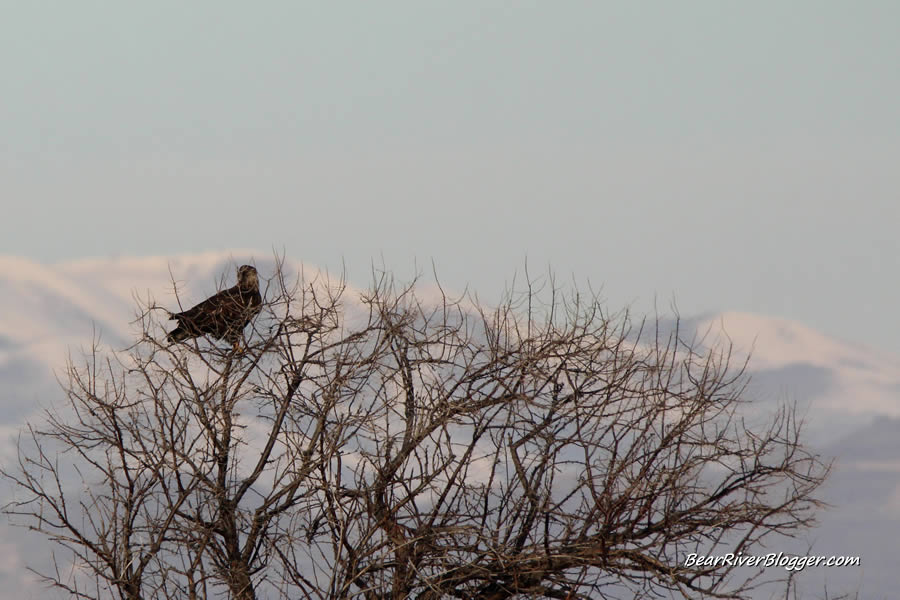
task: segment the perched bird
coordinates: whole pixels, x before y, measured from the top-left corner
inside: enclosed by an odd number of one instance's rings
[[[260,312],[262,301],[260,293],[257,271],[253,266],[243,265],[237,269],[237,285],[216,294],[184,312],[171,314],[170,320],[178,320],[178,326],[167,334],[167,342],[177,342],[207,334],[219,339],[224,338],[237,349],[245,326]]]

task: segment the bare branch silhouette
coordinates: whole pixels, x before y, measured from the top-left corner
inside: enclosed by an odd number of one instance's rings
[[[28,429],[20,443],[19,469],[4,473],[21,492],[5,512],[69,553],[45,579],[78,598],[389,598],[606,598],[624,594],[735,598],[749,593],[762,573],[684,564],[688,553],[749,552],[771,536],[795,536],[811,524],[819,502],[813,497],[829,468],[798,443],[801,424],[787,406],[762,427],[750,427],[739,416],[746,378],[727,347],[709,350],[622,314],[607,314],[596,296],[531,285],[492,308],[439,291],[426,301],[415,284],[398,287],[388,274],[378,274],[364,293],[323,277],[290,279],[280,259],[263,293],[263,310],[245,331],[242,348],[201,336],[183,343],[168,343],[155,305],[142,307],[143,337],[129,350],[105,355],[97,345],[82,366],[71,361],[64,384],[68,403]]]

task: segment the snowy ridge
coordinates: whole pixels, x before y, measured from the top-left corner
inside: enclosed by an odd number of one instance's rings
[[[779,379],[779,389],[768,389],[764,393],[779,394],[786,400],[815,396],[815,411],[832,411],[841,415],[871,417],[882,415],[900,418],[900,358],[859,345],[836,340],[799,323],[784,319],[740,312],[729,311],[699,319],[691,323],[698,338],[707,343],[711,340],[731,345],[737,357],[750,356],[749,371],[759,378]],[[815,394],[809,393],[809,388],[815,388]]]
[[[188,306],[212,294],[220,284],[233,284],[234,267],[245,262],[256,263],[263,278],[270,276],[275,264],[271,253],[244,249],[187,255],[80,259],[48,265],[17,257],[0,256],[0,366],[24,360],[50,368],[60,368],[70,350],[89,345],[97,333],[109,345],[123,347],[138,334],[133,323],[138,298],[175,309],[179,302]],[[729,311],[682,321],[680,335],[708,346],[730,343],[737,359],[751,355],[748,371],[765,384],[756,391],[763,396],[814,401],[816,410],[831,413],[830,417],[882,415],[900,418],[900,357],[839,341],[794,321],[748,313]],[[322,275],[318,270],[293,261],[285,266],[291,271],[303,270],[308,278]],[[427,283],[419,290],[427,296],[431,295]]]
[[[769,317],[745,312],[725,311],[698,321],[695,326],[698,333],[709,331],[712,336],[731,341],[737,351],[746,353],[752,351],[753,369],[777,368],[797,362],[830,368],[834,367],[873,375],[888,374],[890,381],[897,381],[894,375],[900,375],[900,357],[880,353],[868,348],[836,340],[799,323],[776,317]]]

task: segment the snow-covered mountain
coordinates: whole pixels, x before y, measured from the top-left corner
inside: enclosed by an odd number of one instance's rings
[[[748,395],[755,410],[766,410],[783,401],[796,401],[807,422],[807,439],[814,448],[837,459],[835,470],[825,489],[825,498],[835,506],[821,515],[822,526],[811,535],[816,554],[861,555],[862,569],[807,569],[803,575],[810,597],[825,593],[819,582],[829,582],[829,593],[839,589],[860,590],[863,598],[887,598],[898,580],[894,564],[898,545],[894,532],[900,531],[900,357],[830,338],[797,322],[740,312],[724,312],[680,320],[679,335],[705,345],[730,341],[737,359],[750,354]],[[236,251],[183,256],[74,260],[50,265],[13,257],[0,258],[0,462],[13,461],[16,431],[43,406],[62,398],[54,373],[61,373],[69,352],[76,354],[99,334],[107,347],[127,347],[139,329],[134,323],[137,298],[154,300],[173,309],[178,305],[172,278],[178,283],[178,298],[188,306],[214,292],[218,283],[233,284],[235,266],[252,261],[264,276],[273,268],[272,255],[262,252]],[[20,556],[37,550],[19,545],[40,542],[10,529],[3,523],[0,532],[0,597],[42,597],[41,588],[29,587]]]
[[[900,357],[860,345],[834,339],[799,323],[784,319],[740,312],[729,311],[681,320],[679,337],[707,346],[715,344],[732,346],[734,364],[749,358],[748,371],[751,377],[748,395],[759,407],[785,402],[796,402],[807,419],[807,436],[818,445],[825,446],[882,417],[900,418]],[[671,330],[673,323],[667,320],[667,328]]]

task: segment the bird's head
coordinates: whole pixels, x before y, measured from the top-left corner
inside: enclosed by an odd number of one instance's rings
[[[239,287],[246,289],[253,289],[258,288],[259,285],[257,271],[253,266],[247,265],[243,265],[238,268],[237,278]]]

